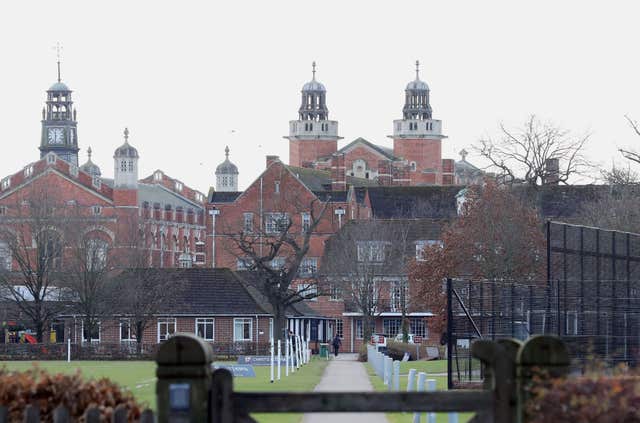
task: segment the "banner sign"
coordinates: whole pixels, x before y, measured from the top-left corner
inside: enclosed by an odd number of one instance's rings
[[[230,371],[234,377],[257,377],[253,366],[249,365],[230,364],[212,363],[213,370],[222,368],[226,369]]]
[[[260,366],[270,366],[271,358],[270,356],[238,356],[238,364]],[[286,357],[283,355],[281,355],[281,365],[286,365]],[[277,361],[277,356],[274,356],[274,365],[277,365],[278,359]]]

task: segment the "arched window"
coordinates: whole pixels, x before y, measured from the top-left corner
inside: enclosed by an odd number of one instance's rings
[[[86,254],[86,267],[89,272],[98,272],[104,270],[107,264],[107,256],[109,247],[107,242],[98,238],[90,238],[85,242]]]
[[[11,250],[10,250],[9,246],[6,242],[0,241],[0,270],[11,270],[12,260]]]
[[[58,270],[61,268],[62,256],[62,240],[60,235],[54,230],[46,230],[37,235],[36,240],[36,245],[39,261],[39,268],[43,270],[45,269]]]

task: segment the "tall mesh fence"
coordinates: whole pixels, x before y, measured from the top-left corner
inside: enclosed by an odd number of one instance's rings
[[[451,388],[482,380],[480,365],[470,357],[470,345],[476,338],[495,339],[509,337],[524,339],[533,334],[553,334],[561,337],[569,347],[574,367],[581,370],[588,361],[595,360],[609,367],[623,362],[635,367],[640,354],[640,235],[553,222],[547,223],[547,280],[521,282],[453,280],[448,284],[449,306],[448,332],[449,380]]]

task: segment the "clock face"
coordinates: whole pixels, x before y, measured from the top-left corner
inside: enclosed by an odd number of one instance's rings
[[[50,128],[48,132],[48,138],[49,144],[62,144],[64,140],[64,132],[62,128]]]

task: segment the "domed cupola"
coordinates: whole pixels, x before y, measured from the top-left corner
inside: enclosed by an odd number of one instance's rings
[[[125,143],[117,148],[114,153],[114,187],[119,188],[132,189],[137,188],[138,176],[138,163],[139,155],[137,149],[129,144],[128,140],[129,136],[129,129],[125,127],[124,134]]]
[[[92,150],[90,146],[87,151],[88,158],[87,162],[80,167],[80,171],[81,170],[90,175],[93,177],[100,177],[101,175],[101,170],[98,165],[92,162],[91,158],[92,154]]]
[[[408,83],[405,90],[406,97],[403,112],[404,119],[421,120],[432,119],[432,110],[429,101],[429,92],[430,90],[428,84],[419,78],[419,61],[416,61],[416,79]]]
[[[312,64],[312,72],[313,76],[311,81],[305,83],[302,89],[302,101],[299,110],[299,116],[300,120],[308,120],[319,121],[328,119],[328,109],[326,103],[326,89],[324,85],[316,80],[316,64],[314,60]]]
[[[218,165],[215,172],[216,178],[216,191],[223,192],[236,192],[238,189],[238,174],[239,174],[237,166],[229,160],[229,147],[226,145],[225,152],[225,161]]]

